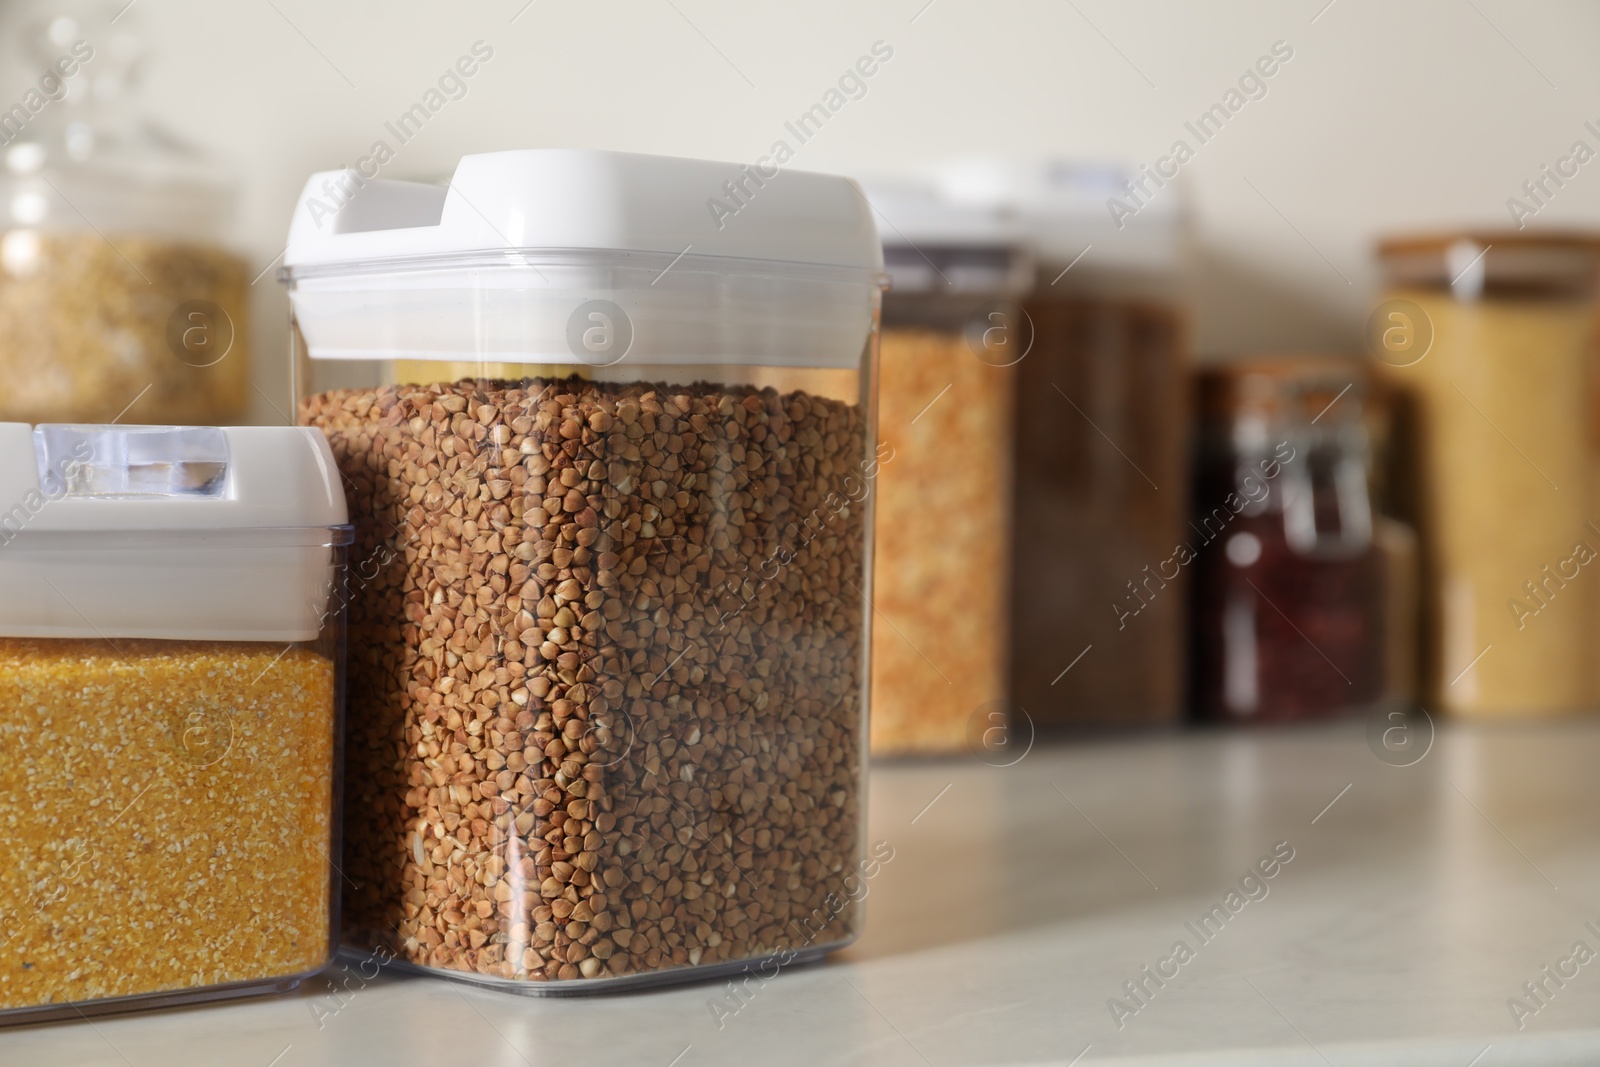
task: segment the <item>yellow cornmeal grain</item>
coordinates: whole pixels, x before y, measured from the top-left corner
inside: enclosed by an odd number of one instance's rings
[[[333,663],[310,649],[257,643],[0,638],[0,901],[0,1010],[295,976],[322,966],[330,947],[329,869],[335,712]]]

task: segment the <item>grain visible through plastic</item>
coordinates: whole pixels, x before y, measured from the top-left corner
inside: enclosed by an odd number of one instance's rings
[[[522,981],[596,979],[747,960],[788,947],[833,947],[855,936],[860,911],[828,900],[860,857],[866,516],[861,490],[867,419],[861,406],[807,394],[735,387],[624,385],[571,380],[483,381],[323,393],[302,402],[301,420],[325,429],[348,482],[359,558],[351,604],[351,713],[346,834],[348,936],[415,964]]]
[[[885,466],[878,482],[873,596],[875,607],[889,623],[874,627],[872,653],[872,747],[875,754],[961,752],[966,744],[969,721],[980,708],[1006,694],[1006,651],[1008,643],[1009,527],[1013,372],[977,359],[962,333],[910,328],[885,329],[880,348],[879,432],[896,446],[896,461]]]
[[[332,839],[334,734],[336,729],[335,665],[314,650],[252,643],[0,638],[0,830],[8,855],[0,870],[0,1011],[293,978],[323,966],[331,945],[328,851]]]

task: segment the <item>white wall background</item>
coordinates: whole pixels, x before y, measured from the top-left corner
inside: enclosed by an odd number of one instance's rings
[[[1200,353],[1354,348],[1377,281],[1370,252],[1376,235],[1399,229],[1509,225],[1505,199],[1581,137],[1600,150],[1583,121],[1600,121],[1600,4],[1578,0],[1328,0],[1121,3],[1114,0],[811,0],[533,0],[481,0],[453,5],[413,0],[139,0],[125,17],[143,26],[151,43],[145,96],[171,127],[229,160],[245,178],[237,241],[259,269],[277,255],[294,197],[308,172],[354,162],[477,39],[492,45],[495,57],[385,170],[385,177],[438,176],[462,153],[514,147],[573,146],[752,160],[879,38],[896,49],[863,98],[850,104],[804,149],[795,166],[852,173],[877,172],[976,153],[1153,161],[1277,39],[1291,43],[1296,55],[1184,170],[1197,231],[1195,346]],[[257,380],[280,404],[286,396],[284,298],[270,274],[255,288]],[[52,7],[48,0],[0,0],[0,100],[16,100],[33,79],[19,48],[18,26]],[[1600,225],[1600,162],[1584,168],[1537,218],[1539,225]]]

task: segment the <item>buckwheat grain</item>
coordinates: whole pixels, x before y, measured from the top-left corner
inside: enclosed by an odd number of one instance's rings
[[[346,478],[358,537],[351,609],[351,695],[346,812],[346,935],[420,965],[522,980],[592,979],[751,959],[791,946],[830,947],[854,935],[858,911],[824,906],[858,858],[861,814],[865,507],[847,491],[865,456],[865,414],[860,406],[812,395],[700,384],[675,387],[566,380],[482,381],[323,393],[302,402],[301,421],[324,428]]]

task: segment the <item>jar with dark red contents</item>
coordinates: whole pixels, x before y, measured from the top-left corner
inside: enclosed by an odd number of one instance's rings
[[[1373,531],[1383,520],[1374,513],[1370,482],[1369,387],[1363,366],[1352,359],[1302,358],[1255,359],[1211,369],[1200,376],[1201,435],[1188,548],[1195,572],[1194,627],[1195,704],[1199,718],[1224,721],[1283,721],[1321,717],[1372,704],[1385,696],[1384,630],[1386,608],[1384,554]]]

